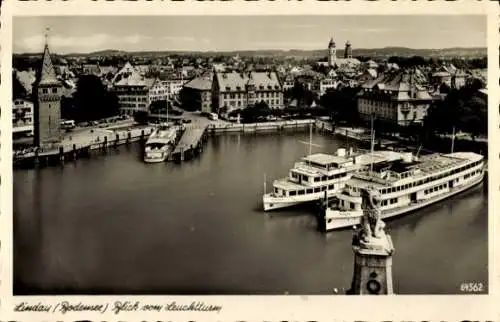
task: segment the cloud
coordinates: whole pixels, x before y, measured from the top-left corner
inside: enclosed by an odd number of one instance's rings
[[[124,42],[130,44],[137,44],[145,40],[151,39],[151,37],[150,36],[146,36],[135,34],[136,35],[127,36],[122,39],[123,41]]]
[[[197,38],[188,36],[165,36],[161,38],[164,40],[165,40],[177,42],[192,42],[199,41]]]
[[[276,28],[285,29],[308,29],[320,27],[316,24],[310,24],[298,23],[296,24],[278,24],[275,26]]]
[[[130,45],[136,45],[146,40],[151,39],[151,37],[137,34],[120,37],[105,35],[107,34],[92,34],[94,35],[80,36],[50,36],[48,40],[49,45],[54,52],[62,52],[86,50],[91,51],[100,48],[118,46],[125,44]],[[38,35],[29,37],[14,41],[15,46],[22,52],[40,52],[42,49],[46,39],[41,35]]]

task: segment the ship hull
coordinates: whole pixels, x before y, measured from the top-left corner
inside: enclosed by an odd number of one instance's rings
[[[436,203],[468,190],[480,184],[484,178],[484,172],[477,179],[457,188],[452,191],[443,194],[426,200],[393,210],[388,210],[381,213],[381,219],[386,219],[407,214]],[[324,216],[319,218],[318,226],[319,230],[326,232],[341,229],[348,228],[360,224],[363,213],[361,211],[355,212],[351,212],[347,215],[337,215],[342,212],[338,212],[327,208],[324,212]],[[337,214],[333,214],[335,211]]]
[[[278,209],[286,208],[306,203],[322,200],[325,196],[325,192],[320,192],[309,195],[300,196],[292,197],[273,197],[269,194],[264,195],[263,199],[263,203],[264,211],[270,211]],[[329,197],[334,195],[340,190],[332,190],[328,192]]]

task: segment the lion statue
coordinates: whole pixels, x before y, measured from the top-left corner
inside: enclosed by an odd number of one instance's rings
[[[361,193],[362,201],[362,206],[363,216],[361,222],[361,226],[363,230],[363,240],[367,241],[372,238],[380,238],[383,236],[383,232],[385,225],[381,219],[380,200],[380,196],[377,190],[371,189],[363,189]]]

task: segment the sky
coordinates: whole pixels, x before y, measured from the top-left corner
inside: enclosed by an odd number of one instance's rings
[[[45,28],[50,28],[48,42],[52,52],[61,54],[74,53],[85,53],[108,49],[132,51],[229,51],[237,50],[294,49],[308,50],[325,48],[332,36],[339,48],[343,48],[346,41],[350,41],[354,49],[359,48],[379,48],[393,46],[428,49],[456,47],[487,47],[486,25],[486,16],[471,15],[453,16],[383,16],[377,15],[365,16],[329,16],[91,16],[15,17],[13,23],[13,52],[18,53],[42,52]]]

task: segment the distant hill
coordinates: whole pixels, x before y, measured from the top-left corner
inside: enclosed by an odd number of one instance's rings
[[[129,52],[121,50],[110,50],[103,50],[90,53],[74,53],[56,56],[65,57],[79,56],[81,57],[110,56],[128,56],[151,57],[159,57],[173,55],[185,55],[208,56],[220,55],[223,56],[234,56],[238,55],[243,57],[254,56],[284,58],[284,57],[305,58],[323,58],[327,56],[327,49],[307,50],[301,50],[297,49],[287,50],[250,50],[228,51],[223,52],[207,51],[203,52],[199,51],[143,51]],[[469,48],[464,48],[458,47],[454,48],[432,49],[418,49],[402,47],[383,47],[385,48],[358,49],[353,47],[353,56],[357,56],[385,58],[392,56],[410,57],[412,56],[435,57],[459,57],[470,58],[487,56],[487,47]],[[337,53],[338,57],[342,57],[343,53],[343,48],[338,48]],[[17,54],[20,56],[32,56],[38,54]]]

